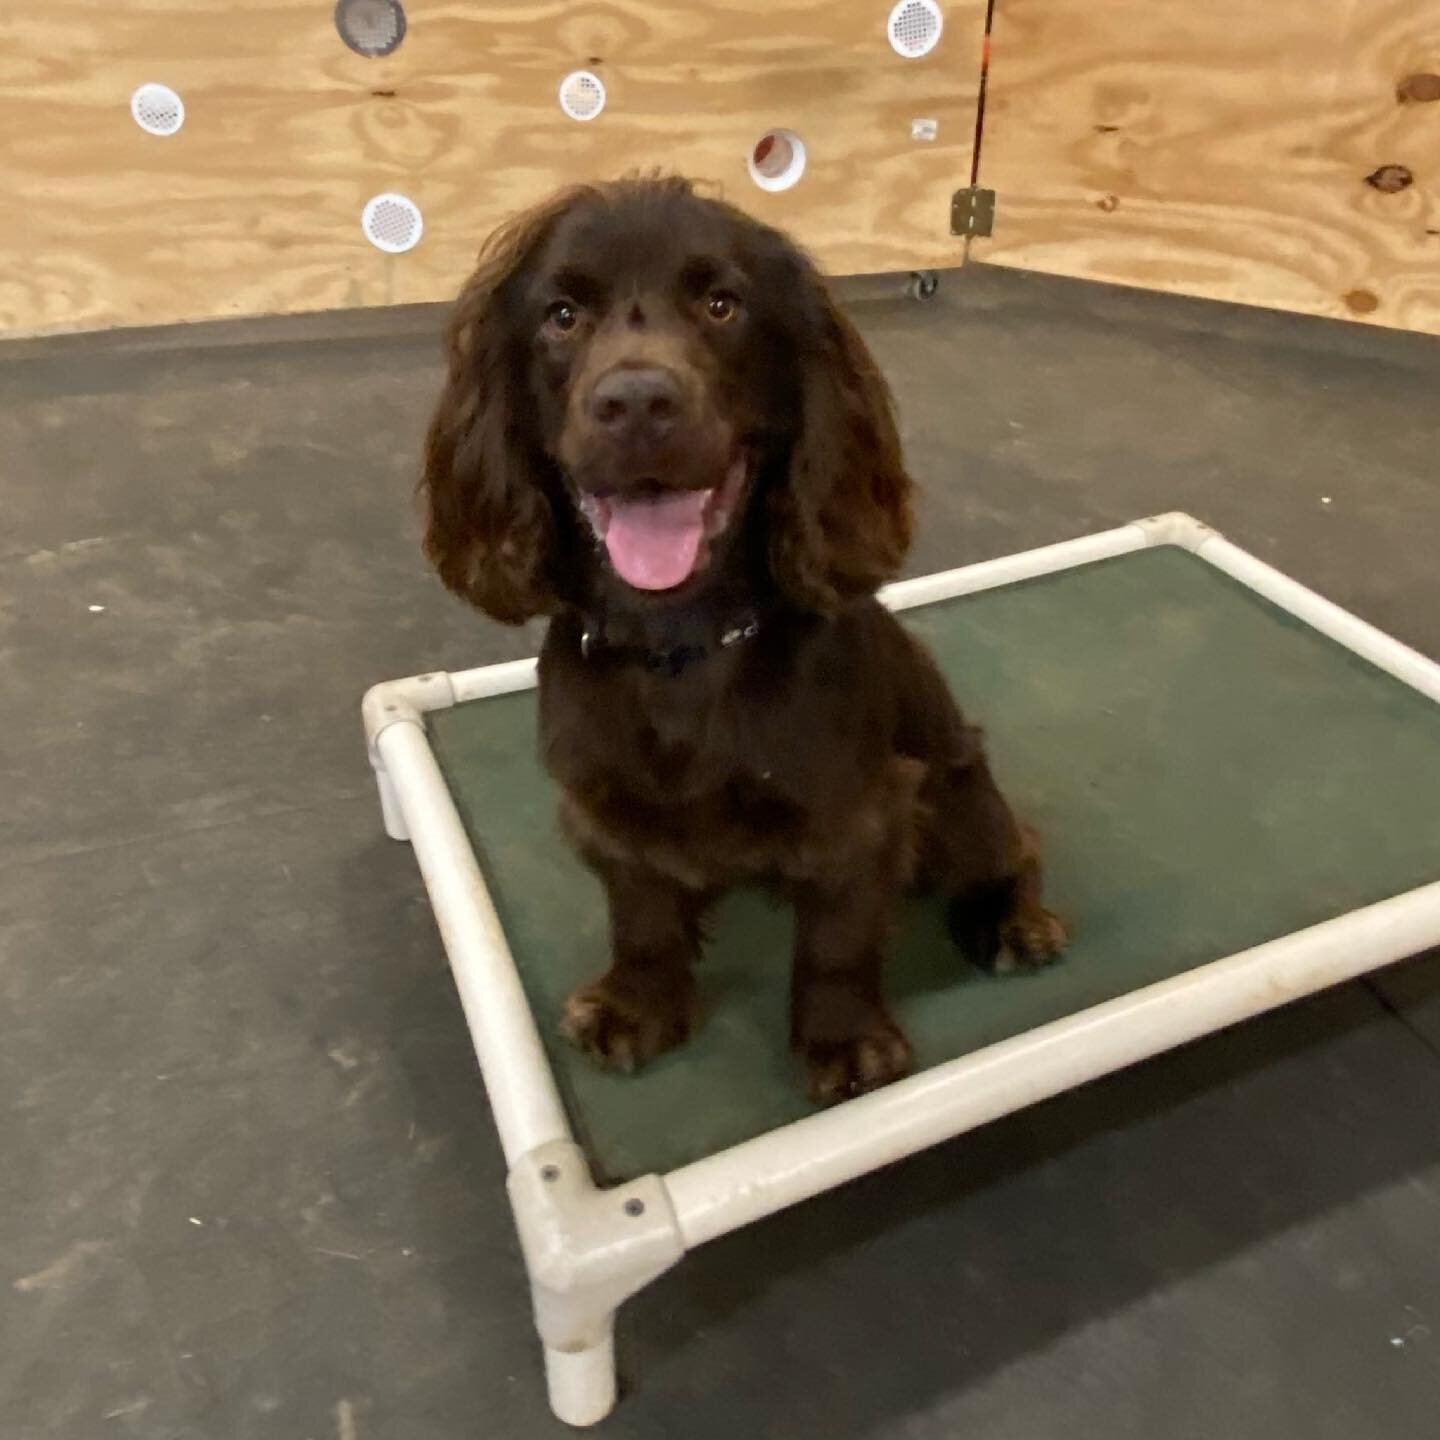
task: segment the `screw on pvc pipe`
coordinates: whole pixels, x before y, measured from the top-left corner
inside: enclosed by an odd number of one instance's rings
[[[624,1210],[627,1215],[633,1218],[638,1218],[644,1216],[646,1208],[644,1201],[638,1198],[631,1198],[625,1202]]]

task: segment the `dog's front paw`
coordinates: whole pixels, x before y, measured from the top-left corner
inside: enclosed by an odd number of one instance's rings
[[[1005,974],[1033,972],[1052,964],[1061,957],[1070,940],[1069,930],[1060,918],[1046,909],[1038,909],[1007,918],[999,928],[1000,948],[993,965],[994,973]]]
[[[809,1096],[816,1105],[831,1105],[881,1087],[906,1076],[913,1070],[914,1056],[907,1038],[881,1005],[857,1004],[852,1015],[843,1018],[833,1015],[797,1016],[795,1046],[807,1066]]]
[[[598,981],[575,992],[566,1003],[560,1027],[567,1038],[604,1065],[629,1072],[683,1043],[699,1021],[698,991],[692,976],[684,971],[673,974],[654,972],[630,973],[616,969]]]

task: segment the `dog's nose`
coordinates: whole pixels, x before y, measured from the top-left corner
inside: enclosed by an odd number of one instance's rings
[[[654,437],[662,436],[672,429],[681,412],[681,393],[676,378],[666,370],[652,367],[617,369],[604,376],[595,386],[591,404],[592,416],[601,427],[612,434],[647,434]]]

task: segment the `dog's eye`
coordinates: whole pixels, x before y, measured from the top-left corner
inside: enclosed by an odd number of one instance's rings
[[[708,296],[705,307],[707,315],[716,323],[724,323],[734,318],[739,306],[739,298],[727,291],[717,291]]]
[[[579,312],[577,307],[568,301],[558,301],[551,304],[546,311],[546,327],[557,334],[565,334],[574,330],[579,322]]]

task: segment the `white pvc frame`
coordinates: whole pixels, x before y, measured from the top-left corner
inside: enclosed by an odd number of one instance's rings
[[[697,1246],[943,1140],[1223,1027],[1440,944],[1440,880],[1204,965],[927,1070],[866,1096],[805,1118],[673,1171],[610,1190],[597,1189],[573,1135],[511,954],[474,853],[425,734],[425,712],[535,686],[534,659],[451,673],[433,673],[377,685],[364,697],[363,716],[388,835],[412,841],[452,967],[509,1167],[508,1186],[533,1292],[554,1412],[579,1427],[603,1420],[617,1400],[613,1329],[617,1307]],[[1440,705],[1440,666],[1240,549],[1187,514],[1167,514],[1091,536],[892,585],[881,596],[893,609],[905,609],[1049,574],[1156,545],[1181,546]]]

